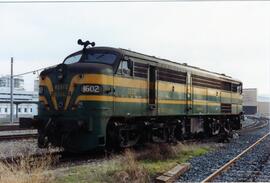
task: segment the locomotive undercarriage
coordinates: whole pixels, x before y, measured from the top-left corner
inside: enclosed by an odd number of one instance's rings
[[[238,130],[241,126],[239,115],[224,116],[185,116],[181,117],[177,116],[171,117],[166,116],[153,118],[140,117],[134,118],[125,118],[121,117],[117,118],[111,118],[107,125],[106,134],[106,148],[109,150],[129,147],[145,143],[174,143],[186,139],[197,138],[201,138],[215,136],[219,137],[219,141],[226,141],[233,130]],[[87,126],[79,126],[77,122],[71,121],[62,125],[60,121],[50,119],[46,122],[42,124],[46,125],[39,128],[38,146],[43,148],[48,146],[49,141],[54,146],[63,147],[67,144],[69,144],[70,135],[76,133],[80,133],[87,130]],[[69,127],[65,124],[70,124]]]
[[[241,128],[240,116],[236,115],[230,116],[207,116],[177,117],[141,118],[131,118],[127,119],[123,118],[114,118],[109,121],[107,128],[107,140],[106,145],[108,149],[115,148],[122,148],[134,146],[134,145],[148,142],[153,143],[172,143],[186,139],[197,138],[209,137],[214,136],[218,136],[219,141],[226,141],[230,136],[233,130],[237,130]]]

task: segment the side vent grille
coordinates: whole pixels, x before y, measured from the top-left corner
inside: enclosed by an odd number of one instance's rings
[[[186,76],[187,74],[185,72],[177,71],[169,69],[162,68],[158,68],[158,80],[170,82],[173,82],[177,83],[186,84]]]
[[[231,107],[232,109],[231,104],[227,104],[221,103],[221,113],[231,113]]]
[[[148,66],[149,65],[145,64],[134,62],[134,76],[136,77],[147,78],[148,76]]]

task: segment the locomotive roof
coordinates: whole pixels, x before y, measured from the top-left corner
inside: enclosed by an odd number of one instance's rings
[[[233,82],[241,83],[241,81],[237,79],[231,77],[224,74],[222,74],[210,71],[198,67],[187,65],[189,64],[184,63],[180,63],[176,62],[166,59],[159,58],[157,57],[144,54],[129,50],[120,48],[124,55],[128,55],[132,57],[144,59],[149,61],[159,63],[157,64],[168,65],[173,66],[174,70],[177,69],[174,67],[178,67],[181,71],[181,68],[186,71],[192,71],[190,72],[194,74],[205,75],[211,75],[212,77],[216,77],[219,79],[225,80]]]
[[[94,47],[89,49],[104,49],[119,52],[124,55],[144,60],[145,62],[149,62],[154,64],[159,65],[163,67],[184,72],[190,71],[192,73],[190,74],[195,74],[205,76],[212,77],[226,81],[228,81],[236,83],[241,83],[241,81],[237,79],[231,77],[224,74],[222,74],[215,72],[209,71],[198,67],[187,65],[189,64],[184,63],[180,63],[176,62],[166,59],[159,58],[154,56],[152,56],[129,50],[121,48],[105,47]]]

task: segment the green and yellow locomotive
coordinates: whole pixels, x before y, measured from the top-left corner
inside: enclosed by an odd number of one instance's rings
[[[38,129],[38,143],[40,147],[45,147],[49,144],[62,147],[69,151],[77,152],[88,151],[100,147],[114,148],[119,147],[128,147],[143,142],[169,142],[201,134],[212,136],[223,132],[241,128],[242,102],[242,82],[225,75],[207,71],[202,69],[146,55],[128,50],[105,47],[94,47],[94,43],[78,41],[78,43],[84,46],[83,50],[74,53],[67,57],[63,63],[43,71],[40,75],[40,81],[38,114],[31,123]],[[22,124],[27,119],[21,119]],[[88,47],[90,43],[93,47]]]

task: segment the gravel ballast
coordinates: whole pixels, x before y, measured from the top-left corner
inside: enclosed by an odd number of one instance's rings
[[[185,174],[181,177],[175,182],[199,182],[203,180],[216,170],[235,157],[239,154],[245,149],[255,142],[269,131],[269,125],[261,129],[258,129],[253,131],[240,133],[239,138],[231,139],[230,143],[224,144],[215,150],[208,153],[202,156],[196,157],[190,160],[191,165],[191,169]],[[233,180],[226,177],[216,181],[242,181],[241,179],[237,180]],[[262,157],[261,153],[266,149],[262,149],[254,154]],[[269,145],[269,140],[267,140],[267,141]],[[242,173],[240,171],[236,173]],[[267,146],[269,151],[269,146]],[[252,155],[251,158],[252,160]]]

